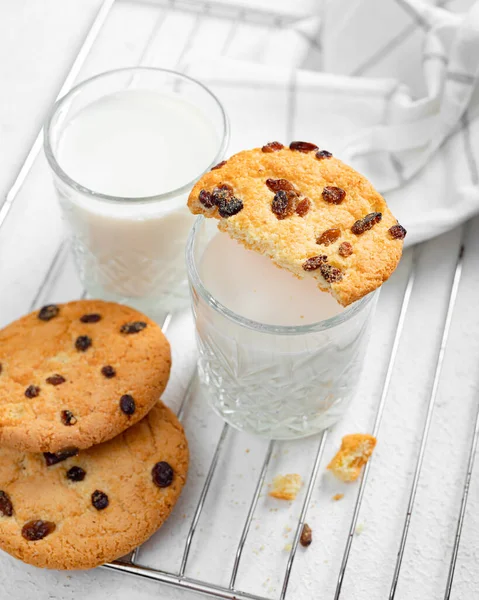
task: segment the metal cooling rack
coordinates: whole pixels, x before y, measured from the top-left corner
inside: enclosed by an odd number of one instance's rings
[[[104,567],[147,578],[209,596],[234,600],[270,600],[269,597],[246,593],[235,588],[236,578],[246,540],[265,479],[275,442],[271,441],[268,445],[237,549],[229,586],[225,587],[184,576],[191,546],[216,467],[230,426],[225,424],[221,432],[190,527],[180,567],[176,574],[137,565],[138,549],[134,551],[128,562],[115,562]],[[439,349],[435,366],[433,384],[430,394],[406,512],[389,596],[390,600],[395,598],[404,553],[427,443],[454,309],[462,274],[465,246],[461,244],[456,263]],[[385,377],[372,431],[373,436],[378,437],[382,418],[387,401],[390,382],[416,276],[416,261],[414,256],[403,298]],[[307,488],[285,572],[279,600],[286,600],[289,581],[301,534],[322,460],[328,434],[326,430],[320,437],[311,473],[307,484]],[[471,441],[464,484],[444,598],[450,598],[473,468],[479,436],[479,407],[478,403],[473,436]],[[366,489],[372,460],[366,464],[360,481],[333,600],[339,600],[361,506]],[[190,394],[191,382],[177,415],[181,419]]]
[[[141,565],[139,547],[127,559],[106,565],[106,569],[156,581],[175,588],[199,593],[209,597],[233,600],[271,600],[270,596],[247,592],[237,588],[237,576],[260,497],[265,487],[265,480],[273,453],[282,443],[270,442],[262,459],[254,490],[239,539],[228,586],[187,576],[186,571],[193,542],[204,507],[230,432],[229,426],[225,424],[221,430],[190,525],[181,561],[176,571],[168,571]],[[395,598],[405,552],[433,416],[436,405],[444,360],[463,271],[464,260],[467,255],[466,243],[474,229],[473,223],[463,228],[449,292],[446,311],[434,366],[434,373],[414,466],[407,507],[404,517],[389,595],[390,600]],[[372,434],[381,437],[381,425],[388,403],[390,388],[402,335],[409,313],[411,298],[417,282],[418,258],[424,248],[424,244],[413,249],[409,271],[403,293],[395,329],[375,413]],[[263,23],[276,22],[280,27],[295,19],[294,15],[280,15],[224,3],[199,3],[192,0],[181,0],[166,2],[157,1],[149,4],[188,11],[200,15],[207,13],[230,20],[232,29],[242,22]],[[451,598],[453,584],[479,435],[479,402],[474,417],[474,425],[465,467],[465,474],[457,517],[456,532],[452,546],[444,595],[445,600]],[[329,434],[326,430],[319,438],[303,501],[282,580],[281,590],[275,597],[281,600],[289,598],[288,589],[302,529],[307,517]],[[367,494],[373,459],[365,467],[356,491],[354,504],[334,593],[334,600],[343,599],[342,588],[355,538],[361,506]],[[81,70],[116,0],[105,0],[61,89],[59,96],[63,95],[73,84]],[[31,311],[48,300],[64,269],[69,253],[68,243],[62,240],[31,303]],[[7,217],[24,182],[31,170],[40,151],[42,138],[39,134],[0,210],[0,229],[7,221]],[[177,414],[181,420],[191,399],[195,376],[192,377]],[[142,63],[164,17],[161,13],[138,63]],[[171,314],[163,325],[164,331],[172,324]],[[178,64],[188,49],[186,44],[178,60]],[[478,222],[474,231],[479,231]]]

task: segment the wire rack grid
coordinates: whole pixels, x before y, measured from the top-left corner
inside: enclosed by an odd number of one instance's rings
[[[370,421],[372,434],[381,439],[383,421],[392,404],[391,395],[404,335],[410,320],[411,307],[421,290],[417,291],[431,253],[435,254],[441,245],[447,246],[449,265],[443,284],[444,305],[438,312],[437,344],[431,342],[430,379],[425,384],[423,411],[417,424],[417,435],[413,450],[410,476],[400,487],[407,492],[401,512],[399,535],[393,542],[395,558],[389,569],[388,598],[397,598],[402,568],[410,543],[412,524],[441,385],[443,370],[467,260],[470,269],[479,256],[479,246],[476,241],[479,223],[474,221],[465,227],[450,234],[444,242],[423,244],[407,253],[398,279],[391,282],[396,308],[389,321],[392,336],[387,337],[387,352],[382,352],[382,367],[377,376],[376,396]],[[181,590],[187,590],[212,597],[234,600],[283,600],[293,596],[288,591],[299,549],[299,541],[304,522],[312,517],[312,512],[320,510],[313,500],[332,433],[326,431],[313,442],[314,451],[302,500],[293,529],[292,539],[285,563],[277,576],[280,585],[270,593],[244,590],[238,584],[238,578],[275,454],[281,450],[283,443],[269,442],[263,447],[250,496],[226,583],[193,577],[187,572],[206,504],[211,500],[212,485],[219,476],[219,465],[227,454],[230,438],[238,434],[225,424],[220,429],[190,520],[180,562],[176,569],[163,569],[140,562],[143,551],[140,547],[124,560],[105,565],[105,569],[153,580]],[[194,45],[199,26],[205,18],[225,20],[229,25],[221,45],[220,53],[228,53],[241,26],[284,27],[298,20],[298,15],[279,14],[223,3],[200,3],[187,0],[165,2],[153,2],[148,5],[148,22],[156,14],[142,47],[130,61],[135,64],[151,64],[158,38],[167,19],[178,13],[187,15],[190,31],[176,51],[172,66],[180,67],[184,58]],[[464,523],[468,515],[467,507],[479,434],[479,405],[476,398],[474,377],[471,373],[474,401],[470,404],[474,409],[469,417],[470,432],[464,432],[465,443],[464,460],[457,476],[462,478],[452,526],[454,534],[447,547],[446,574],[443,590],[445,600],[453,597],[454,581]],[[366,466],[358,486],[353,490],[349,513],[343,517],[343,528],[346,532],[341,544],[340,560],[331,569],[335,574],[334,583],[328,586],[329,596],[335,600],[345,597],[344,586],[354,548],[360,515],[374,481],[375,460],[371,460]],[[50,247],[50,261],[37,281],[28,306],[32,310],[49,300],[57,298],[61,288],[76,289],[77,295],[84,295],[76,283],[71,286],[72,268],[68,242],[59,235],[55,247]],[[123,3],[118,0],[105,0],[66,79],[59,96],[69,89],[81,74],[87,73],[93,49],[108,19],[116,19],[114,9]],[[26,181],[33,177],[42,142],[39,134],[0,210],[0,228],[5,230]],[[177,415],[183,420],[191,403],[197,401],[196,379],[194,373],[177,406]],[[175,326],[176,316],[169,315],[163,325],[165,332]],[[293,119],[288,119],[285,135],[291,137],[295,130]],[[319,585],[313,574],[312,580]]]

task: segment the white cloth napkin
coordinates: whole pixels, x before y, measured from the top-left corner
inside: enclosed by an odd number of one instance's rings
[[[416,0],[327,0],[316,14],[307,0],[303,6],[312,14],[297,20],[244,34],[242,40],[231,45],[232,51],[224,56],[211,56],[194,48],[185,61],[184,69],[211,87],[225,104],[232,126],[230,153],[275,139],[285,142],[295,139],[313,141],[366,174],[384,195],[398,219],[408,230],[407,243],[411,244],[433,237],[461,223],[479,211],[478,169],[475,154],[479,140],[477,79],[479,68],[479,2],[442,2],[442,7]]]

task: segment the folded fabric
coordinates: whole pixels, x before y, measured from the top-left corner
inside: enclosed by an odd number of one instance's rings
[[[188,56],[187,71],[210,86],[224,102],[232,124],[231,152],[278,138],[283,141],[298,139],[312,141],[329,150],[367,175],[384,195],[399,220],[408,230],[407,242],[411,244],[433,237],[461,223],[479,211],[478,173],[474,150],[479,140],[477,79],[479,68],[479,2],[475,2],[465,13],[456,13],[416,0],[384,0],[378,15],[373,9],[379,3],[370,1],[335,0],[326,3],[320,15],[296,21],[288,28],[282,27],[263,41],[251,37],[251,44],[242,44],[241,55],[215,58],[198,55],[197,48]]]

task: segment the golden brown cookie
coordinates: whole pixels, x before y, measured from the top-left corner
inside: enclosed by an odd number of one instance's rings
[[[160,397],[168,381],[171,363],[169,344],[161,330],[154,322],[135,310],[122,305],[95,300],[83,300],[61,305],[50,305],[21,318],[0,331],[0,445],[33,452],[56,452],[66,448],[86,448],[112,438],[141,419]]]
[[[35,566],[56,569],[88,569],[116,559],[126,554],[153,534],[167,518],[176,502],[185,483],[188,466],[188,448],[183,429],[173,413],[159,401],[144,419],[112,440],[83,451],[76,455],[49,467],[42,454],[25,453],[11,449],[0,449],[0,548],[20,559]]]
[[[194,187],[189,197],[188,206],[193,213],[218,218],[220,228],[248,248],[270,257],[277,266],[287,269],[300,278],[314,277],[321,289],[330,291],[340,304],[345,306],[359,299],[381,285],[395,269],[401,256],[405,229],[399,225],[383,199],[366,178],[325,151],[305,142],[293,142],[288,149],[275,141],[263,147],[238,153],[203,176]]]

